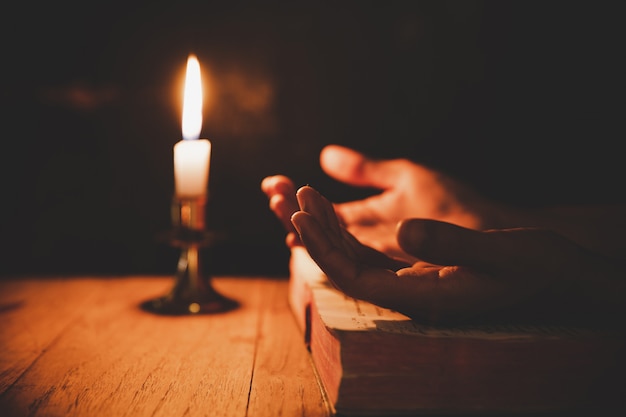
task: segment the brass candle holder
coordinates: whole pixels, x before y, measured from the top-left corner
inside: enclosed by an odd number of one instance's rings
[[[163,296],[145,301],[141,304],[141,308],[152,313],[164,315],[193,315],[218,313],[229,311],[239,306],[238,302],[224,296],[214,289],[212,283],[212,276],[208,273],[200,255],[201,249],[212,245],[215,239],[213,235],[206,230],[205,220],[206,198],[194,198],[192,199],[174,199],[172,206],[172,220],[174,227],[168,235],[168,239],[171,245],[181,249],[177,268],[175,284],[169,293]]]

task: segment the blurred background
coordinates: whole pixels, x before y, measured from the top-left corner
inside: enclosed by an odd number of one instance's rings
[[[329,2],[151,1],[24,2],[4,11],[1,24],[2,141],[0,231],[0,275],[48,274],[167,274],[175,271],[178,252],[157,238],[170,227],[170,203],[173,193],[172,146],[181,139],[180,105],[185,64],[189,53],[198,54],[208,91],[202,137],[212,141],[208,222],[223,237],[212,251],[212,267],[215,274],[260,274],[286,276],[288,255],[281,226],[269,210],[259,184],[266,175],[281,173],[291,176],[299,186],[308,182],[337,202],[363,196],[372,190],[354,190],[327,178],[319,168],[318,155],[324,144],[339,143],[381,158],[407,157],[461,178],[492,198],[523,205],[624,201],[623,122],[624,73],[623,54],[624,27],[617,3],[501,1],[337,1]]]

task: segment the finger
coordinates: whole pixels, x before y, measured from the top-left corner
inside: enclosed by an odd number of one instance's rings
[[[313,215],[304,211],[298,211],[292,216],[291,220],[299,235],[302,242],[312,258],[325,273],[330,278],[338,277],[350,281],[357,279],[359,269],[355,260],[348,256],[343,249],[335,244],[335,240],[328,236],[325,229],[321,226]]]
[[[303,186],[296,191],[296,196],[300,209],[310,214],[315,217],[320,225],[327,230],[331,237],[336,240],[341,238],[343,234],[342,230],[332,204],[316,190],[312,187],[308,186]]]
[[[299,236],[292,224],[292,227],[294,231],[292,232],[287,233],[286,237],[285,238],[285,243],[288,248],[292,248],[296,246],[302,246]]]
[[[281,222],[287,231],[294,231],[293,226],[290,221],[291,215],[295,212],[299,210],[299,207],[296,200],[295,195],[291,196],[287,196],[282,194],[275,194],[270,198],[269,202],[269,206],[276,216]]]
[[[294,214],[292,221],[298,232],[303,243],[311,257],[334,285],[348,295],[359,298],[366,299],[379,291],[372,289],[368,283],[376,287],[385,289],[385,283],[391,278],[395,278],[394,268],[402,268],[408,265],[404,262],[394,260],[370,248],[362,247],[370,250],[366,253],[367,259],[371,264],[379,261],[380,265],[365,265],[362,260],[344,247],[337,245],[324,229],[311,214],[302,211]]]
[[[301,210],[312,216],[323,231],[328,240],[336,247],[344,251],[346,255],[354,259],[359,259],[358,251],[363,247],[356,238],[342,228],[330,202],[310,186],[305,186],[300,188],[296,194]]]
[[[528,265],[532,262],[540,263],[544,266],[551,265],[571,251],[576,249],[567,240],[554,233],[538,229],[516,229],[485,231],[478,231],[443,222],[424,219],[409,219],[399,223],[397,231],[398,243],[406,252],[428,262],[440,265],[455,265],[475,267],[490,270],[510,269],[512,265],[523,266]]]
[[[264,178],[261,184],[262,191],[266,194],[269,200],[269,208],[273,211],[283,224],[287,231],[295,231],[290,221],[290,217],[294,212],[300,210],[295,195],[295,188],[292,181],[288,177],[281,175],[275,175]]]
[[[397,231],[398,242],[402,249],[410,254],[428,262],[440,265],[482,266],[488,265],[497,260],[500,248],[494,246],[493,240],[485,238],[483,233],[448,223],[425,219],[408,219],[399,223]]]
[[[272,195],[278,194],[289,195],[295,195],[295,188],[293,182],[287,177],[283,175],[272,175],[264,178],[261,183],[261,189],[270,199]]]
[[[397,179],[403,174],[410,162],[405,160],[384,160],[380,161],[369,158],[362,154],[349,148],[336,145],[329,145],[324,148],[320,154],[320,164],[323,170],[330,176],[338,180],[351,185],[377,188],[382,189],[392,188],[397,183]]]
[[[332,241],[332,244],[343,250],[354,259],[366,264],[388,269],[395,270],[408,266],[406,260],[392,258],[379,251],[364,245],[350,233],[342,228],[336,215],[333,206],[329,201],[313,188],[309,186],[304,186],[299,189],[297,193],[297,197],[302,211],[306,212],[314,217],[321,228],[325,230],[327,238]]]

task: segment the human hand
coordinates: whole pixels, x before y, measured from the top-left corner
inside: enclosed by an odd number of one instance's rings
[[[520,304],[524,300],[541,300],[541,313],[564,316],[572,312],[585,312],[592,302],[579,295],[585,293],[582,277],[589,276],[605,267],[600,259],[574,243],[553,232],[540,229],[518,229],[478,231],[443,222],[424,219],[408,219],[399,224],[397,231],[399,243],[404,251],[422,260],[411,265],[403,265],[363,245],[341,226],[335,215],[332,204],[311,187],[306,186],[298,189],[297,198],[301,210],[293,215],[292,220],[308,252],[336,287],[347,295],[398,311],[415,319],[436,323],[458,322],[480,315]]]
[[[359,241],[388,255],[412,262],[417,260],[401,249],[396,239],[395,231],[398,222],[406,218],[426,218],[443,221],[474,229],[482,229],[491,224],[502,208],[484,199],[472,190],[447,176],[405,159],[385,160],[375,160],[348,148],[329,144],[320,153],[320,163],[324,171],[330,176],[349,185],[360,187],[369,187],[381,190],[379,194],[360,200],[334,204],[334,208],[342,223]],[[262,188],[270,200],[270,206],[287,230],[287,244],[291,245],[300,243],[289,220],[290,215],[298,210],[293,182],[285,176],[278,175],[263,179]]]
[[[330,144],[324,148],[320,155],[320,164],[327,174],[337,180],[356,187],[368,187],[380,190],[381,192],[365,199],[335,204],[334,208],[342,223],[360,242],[392,256],[406,259],[413,262],[415,258],[407,255],[398,244],[396,237],[396,229],[398,222],[407,218],[424,218],[443,221],[474,229],[483,229],[493,216],[495,205],[485,200],[468,187],[445,175],[405,159],[375,160],[348,148]]]

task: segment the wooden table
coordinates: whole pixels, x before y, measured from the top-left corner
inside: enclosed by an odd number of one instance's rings
[[[176,317],[156,316],[142,311],[138,306],[143,300],[166,293],[173,284],[173,277],[100,277],[21,279],[0,281],[0,416],[186,416],[327,416],[331,413],[318,386],[305,344],[287,302],[288,280],[257,277],[218,277],[213,280],[217,290],[241,303],[240,308],[230,312],[206,316]]]

